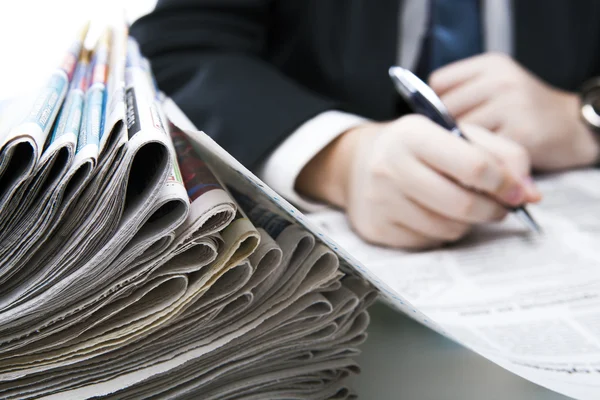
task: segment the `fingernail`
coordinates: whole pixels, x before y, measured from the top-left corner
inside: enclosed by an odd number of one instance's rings
[[[505,196],[505,200],[509,203],[515,205],[521,204],[523,202],[525,193],[524,189],[520,186],[515,185],[509,190]]]

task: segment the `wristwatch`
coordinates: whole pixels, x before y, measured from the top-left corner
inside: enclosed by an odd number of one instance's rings
[[[584,83],[580,93],[581,106],[580,110],[582,119],[589,129],[596,133],[600,133],[600,78],[594,78]]]

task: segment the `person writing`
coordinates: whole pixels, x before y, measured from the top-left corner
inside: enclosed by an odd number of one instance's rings
[[[600,4],[592,0],[530,0],[526,2],[503,0],[338,0],[160,0],[153,12],[137,21],[130,29],[151,61],[159,86],[178,104],[191,120],[282,195],[306,211],[326,203],[345,209],[355,230],[367,241],[388,246],[419,249],[428,248],[460,239],[476,224],[500,220],[507,214],[504,205],[513,206],[539,201],[541,196],[531,179],[531,171],[554,171],[594,165],[599,158],[600,147],[593,128],[581,115],[580,86],[600,72],[600,60],[596,55],[599,42]],[[457,120],[472,143],[461,141],[424,117],[412,114],[395,90],[386,71],[395,63],[411,70],[429,83]]]

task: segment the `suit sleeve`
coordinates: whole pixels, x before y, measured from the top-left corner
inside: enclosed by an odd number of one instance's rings
[[[253,168],[282,141],[304,122],[324,111],[336,108],[335,102],[320,96],[295,82],[265,60],[270,21],[272,0],[159,0],[154,11],[135,22],[131,28],[131,33],[139,42],[143,53],[150,59],[159,87],[174,100],[199,129],[203,130],[247,167]]]

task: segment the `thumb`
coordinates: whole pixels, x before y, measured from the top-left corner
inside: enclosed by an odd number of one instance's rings
[[[531,202],[538,202],[541,198],[541,194],[533,182],[531,175],[531,164],[528,152],[524,147],[511,140],[494,134],[486,129],[476,125],[466,124],[461,126],[461,128],[469,140],[476,146],[484,150],[492,155],[516,177],[522,181],[527,192],[527,200]]]

